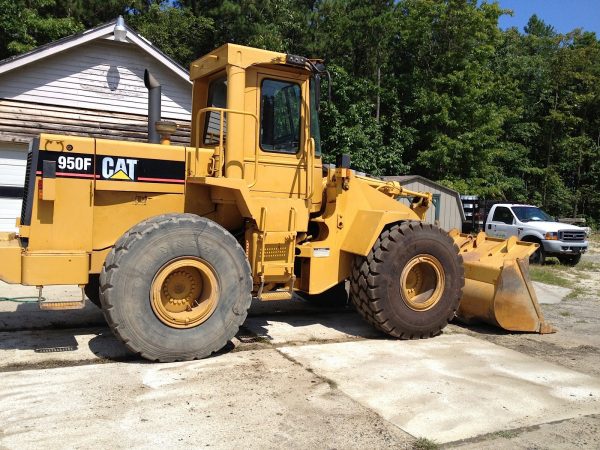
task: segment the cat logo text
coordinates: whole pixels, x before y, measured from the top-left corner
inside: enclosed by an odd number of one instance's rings
[[[101,165],[103,179],[107,179],[123,181],[135,181],[136,177],[136,168],[138,161],[137,159],[128,159],[107,157],[103,157]]]

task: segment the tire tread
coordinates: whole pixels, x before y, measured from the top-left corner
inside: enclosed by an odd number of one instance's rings
[[[351,276],[351,298],[355,306],[364,319],[378,330],[395,337],[403,339],[409,339],[431,337],[437,335],[454,318],[462,292],[464,284],[464,272],[462,268],[462,259],[459,254],[459,249],[451,238],[441,229],[430,224],[414,221],[393,224],[381,233],[367,257],[355,256]],[[456,256],[460,261],[461,273],[458,286],[449,294],[456,299],[444,319],[438,323],[433,324],[430,330],[418,332],[411,330],[403,329],[397,324],[392,325],[392,317],[380,301],[385,294],[382,290],[385,257],[385,253],[390,252],[395,246],[402,245],[403,241],[409,234],[422,232],[427,229],[438,232],[443,240],[455,250]]]
[[[107,257],[100,275],[100,300],[105,317],[111,330],[128,349],[146,359],[162,362],[180,361],[203,358],[218,351],[226,345],[229,339],[234,336],[246,317],[251,301],[252,279],[250,267],[245,253],[235,238],[226,230],[216,223],[192,214],[163,214],[142,221],[123,234],[117,241]],[[248,299],[241,311],[231,308],[237,319],[233,325],[234,330],[229,337],[225,336],[215,344],[208,355],[202,354],[196,355],[192,354],[175,356],[168,354],[155,354],[146,350],[127,327],[122,327],[119,318],[115,312],[114,304],[110,302],[110,293],[115,287],[113,280],[129,250],[134,246],[144,240],[148,234],[160,229],[165,224],[170,223],[181,224],[186,222],[198,225],[204,224],[214,230],[222,233],[223,239],[236,251],[236,257],[245,260],[245,278],[247,282]]]

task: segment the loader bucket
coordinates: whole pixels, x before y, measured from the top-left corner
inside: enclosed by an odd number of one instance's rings
[[[537,248],[537,244],[518,241],[514,236],[506,240],[487,237],[483,232],[474,237],[453,230],[449,233],[459,248],[464,261],[465,283],[463,294],[457,314],[458,319],[466,323],[484,322],[511,331],[546,333],[555,333],[554,328],[545,321],[529,276],[529,257]]]

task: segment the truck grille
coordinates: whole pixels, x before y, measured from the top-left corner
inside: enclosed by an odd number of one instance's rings
[[[576,242],[583,242],[585,239],[585,233],[584,231],[580,231],[562,230],[564,231],[559,231],[559,238],[561,241]]]
[[[33,205],[33,195],[35,182],[39,151],[39,138],[35,138],[31,143],[27,158],[27,162],[26,169],[24,189],[20,221],[21,225],[30,225]]]

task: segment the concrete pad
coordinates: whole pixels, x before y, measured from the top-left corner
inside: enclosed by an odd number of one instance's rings
[[[285,347],[278,349],[315,373],[331,380],[346,394],[376,411],[383,417],[415,437],[424,437],[445,443],[505,429],[528,426],[600,412],[600,380],[550,363],[544,362],[505,348],[461,334],[454,334],[418,341],[367,341]]]
[[[38,295],[36,287],[8,284],[0,281],[0,297],[14,299],[18,301],[0,301],[0,331],[49,328],[51,327],[64,328],[84,326],[99,326],[107,324],[99,308],[87,300],[85,308],[78,310],[56,311],[41,311],[35,301]],[[81,290],[75,286],[48,286],[43,289],[43,296],[51,301],[81,300]],[[27,299],[20,299],[16,297],[30,297]],[[30,302],[26,303],[17,300],[25,300]]]
[[[260,337],[266,339],[274,344],[335,340],[346,340],[356,338],[374,338],[383,336],[356,313],[348,311],[335,314],[319,314],[298,316],[266,317],[249,317],[243,326]]]
[[[557,304],[561,302],[568,294],[572,292],[572,289],[567,288],[543,283],[539,282],[533,281],[533,285],[539,302],[541,304]]]
[[[200,361],[166,364],[120,363],[0,373],[0,449],[76,448],[106,448],[117,449],[150,448],[184,449],[206,447],[223,449],[314,448],[408,448],[412,438],[377,415],[274,350],[264,350],[225,354]]]

